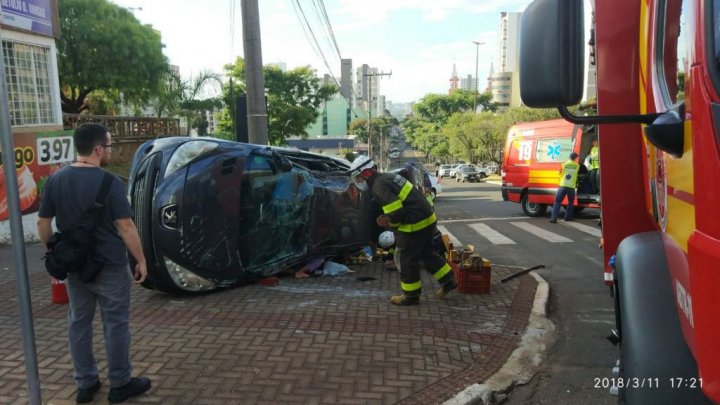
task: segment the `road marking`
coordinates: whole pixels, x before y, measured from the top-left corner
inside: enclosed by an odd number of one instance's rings
[[[524,216],[516,215],[518,216],[506,217],[485,217],[465,219],[459,219],[441,220],[437,222],[440,223],[447,224],[450,223],[473,222],[483,221],[508,220],[516,220],[520,218],[525,218]]]
[[[475,230],[479,234],[485,238],[493,244],[499,245],[504,244],[516,244],[514,241],[501,234],[488,226],[488,225],[480,223],[470,224],[468,226]]]
[[[602,237],[602,232],[598,227],[594,227],[586,225],[573,221],[569,222],[563,222],[563,224],[567,226],[572,227],[582,232],[589,234],[598,238]]]
[[[448,235],[449,238],[451,243],[456,247],[461,246],[463,246],[461,242],[452,234],[447,230],[447,228],[441,225],[438,225],[437,228],[440,233]]]
[[[572,240],[565,237],[543,229],[527,222],[509,222],[513,225],[534,235],[553,243],[558,243],[573,242]]]

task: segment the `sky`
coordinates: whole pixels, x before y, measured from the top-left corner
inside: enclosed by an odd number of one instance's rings
[[[480,89],[484,89],[492,61],[496,60],[501,11],[516,12],[524,10],[530,0],[291,0],[259,0],[263,64],[283,62],[289,69],[310,64],[321,78],[326,72],[340,77],[340,58],[328,32],[327,26],[320,18],[317,6],[323,3],[342,58],[350,58],[353,62],[353,74],[358,66],[366,64],[393,75],[381,78],[380,91],[388,101],[399,103],[415,101],[430,93],[447,94],[454,63],[459,77],[475,76],[477,50]],[[141,23],[150,24],[161,33],[165,54],[171,63],[180,67],[181,76],[188,78],[204,70],[223,73],[223,66],[243,56],[241,0],[109,0],[120,6],[130,8]],[[309,23],[312,33],[301,23],[300,7]],[[313,33],[328,66],[312,42]],[[484,42],[479,48],[472,41]]]

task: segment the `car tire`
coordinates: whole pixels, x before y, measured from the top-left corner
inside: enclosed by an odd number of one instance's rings
[[[484,178],[488,177],[487,174],[486,174],[482,172],[479,174],[479,178],[481,179],[485,179]]]
[[[523,211],[526,216],[531,217],[539,217],[545,214],[547,210],[548,206],[546,204],[532,203],[528,201],[527,194],[523,194],[521,202],[521,206]]]
[[[456,182],[460,182],[460,178],[456,177],[455,180],[456,178]]]

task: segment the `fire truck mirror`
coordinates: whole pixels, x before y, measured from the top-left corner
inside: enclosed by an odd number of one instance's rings
[[[522,101],[525,105],[535,108],[554,108],[562,105],[567,106],[579,103],[583,92],[584,68],[584,22],[582,1],[552,0],[535,0],[527,8],[521,17],[520,40],[520,88]]]
[[[681,112],[671,110],[657,117],[654,122],[644,128],[644,132],[649,142],[659,149],[671,154],[674,157],[682,157],[684,146],[684,124]]]

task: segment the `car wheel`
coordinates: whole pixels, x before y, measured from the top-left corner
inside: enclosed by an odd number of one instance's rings
[[[479,174],[479,178],[482,179],[486,178],[488,176],[484,173],[482,172]]]
[[[545,214],[548,207],[546,204],[541,204],[528,201],[527,194],[523,194],[521,202],[521,206],[524,214],[530,217],[539,217]]]
[[[456,182],[460,182],[460,178],[456,177]]]

